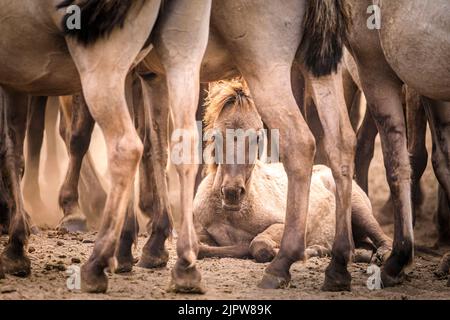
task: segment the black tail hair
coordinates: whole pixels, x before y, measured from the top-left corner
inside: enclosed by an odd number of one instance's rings
[[[350,16],[350,9],[345,0],[307,0],[307,5],[305,21],[304,37],[302,43],[302,47],[305,57],[306,66],[313,75],[318,77],[331,74],[332,72],[336,72],[343,55],[343,48],[347,41],[349,25],[351,25]]]
[[[68,13],[63,17],[62,25],[65,35],[73,37],[86,46],[94,43],[99,39],[109,36],[112,31],[116,28],[122,28],[129,12],[133,5],[143,4],[146,0],[64,0],[59,4],[57,5],[57,9],[67,8],[72,5],[77,5],[81,10],[81,29],[69,29],[67,22],[71,15]]]

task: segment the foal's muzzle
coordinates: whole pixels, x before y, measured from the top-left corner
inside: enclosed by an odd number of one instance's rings
[[[221,189],[222,201],[222,206],[225,210],[232,211],[239,211],[241,207],[241,202],[245,193],[245,188],[241,187],[222,187]]]

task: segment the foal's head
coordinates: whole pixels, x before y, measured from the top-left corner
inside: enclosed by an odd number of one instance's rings
[[[214,146],[212,153],[214,160],[208,169],[213,172],[218,171],[222,179],[218,181],[221,193],[222,207],[228,211],[239,211],[249,185],[251,174],[254,167],[258,152],[258,146],[263,133],[263,124],[254,104],[245,85],[240,81],[235,80],[228,82],[220,82],[211,86],[206,106],[205,121],[207,134],[214,134],[214,142],[210,142],[209,147]]]

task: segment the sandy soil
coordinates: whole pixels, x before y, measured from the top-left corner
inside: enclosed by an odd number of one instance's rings
[[[155,270],[147,270],[135,267],[132,273],[120,275],[111,275],[108,294],[92,295],[68,290],[66,283],[68,275],[66,269],[73,265],[79,265],[87,259],[93,247],[94,233],[58,235],[54,230],[47,230],[31,237],[29,250],[32,263],[32,274],[27,280],[10,276],[0,282],[0,300],[5,299],[450,299],[450,288],[446,286],[446,280],[439,280],[434,277],[433,272],[439,262],[438,258],[425,255],[418,255],[405,283],[395,288],[371,291],[365,286],[369,276],[366,272],[368,264],[352,264],[350,269],[353,279],[353,292],[327,293],[320,291],[324,276],[324,270],[329,262],[328,258],[319,259],[315,258],[303,263],[296,263],[292,268],[292,286],[287,290],[264,290],[256,288],[257,282],[261,279],[265,265],[256,263],[250,260],[222,259],[206,259],[198,263],[208,290],[206,295],[177,295],[166,292],[170,277],[170,270],[175,261],[174,241],[169,245],[171,258],[167,268]],[[436,209],[436,181],[429,164],[424,179],[424,188],[426,195],[423,213],[418,222],[416,234],[416,238],[419,243],[431,245],[435,241],[436,235],[435,228],[432,222],[432,216]],[[378,142],[375,158],[371,170],[370,185],[374,211],[378,212],[389,196]],[[138,247],[134,250],[137,258],[146,239],[140,235]],[[0,237],[0,250],[2,250],[8,238]],[[391,232],[393,226],[386,226],[386,231]]]

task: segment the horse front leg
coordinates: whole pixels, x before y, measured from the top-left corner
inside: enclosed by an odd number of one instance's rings
[[[78,94],[67,100],[62,100],[62,102],[71,102],[70,105],[64,105],[62,108],[66,110],[64,114],[69,114],[67,109],[71,109],[70,116],[70,128],[68,131],[66,143],[69,156],[69,164],[64,181],[60,189],[59,196],[59,205],[62,210],[64,215],[58,227],[60,229],[64,229],[70,232],[81,231],[87,231],[87,224],[85,215],[81,211],[79,203],[79,198],[78,187],[80,176],[80,172],[84,156],[89,148],[91,137],[95,122],[90,113],[82,94]]]
[[[250,250],[251,256],[257,261],[255,262],[264,263],[272,261],[278,252],[283,234],[284,230],[284,223],[278,223],[272,225],[265,230],[254,238],[250,244]]]
[[[354,171],[354,159],[356,139],[348,114],[347,107],[344,100],[342,79],[339,74],[316,78],[305,71],[308,90],[312,93],[323,128],[325,150],[328,157],[328,162],[332,171],[336,186],[336,229],[335,238],[332,250],[332,258],[330,264],[326,270],[326,276],[322,291],[336,291],[351,290],[351,276],[346,267],[351,260],[354,247],[351,225],[351,210],[352,182]]]
[[[20,185],[24,170],[23,145],[26,128],[27,114],[28,96],[12,92],[5,92],[3,102],[0,107],[2,113],[2,139],[5,144],[4,160],[2,174],[0,174],[3,178],[9,192],[7,197],[10,197],[10,205],[9,240],[0,258],[2,263],[4,272],[10,274],[21,277],[27,277],[31,272],[31,263],[25,252],[30,232],[29,222],[29,217],[24,208],[23,200]]]

